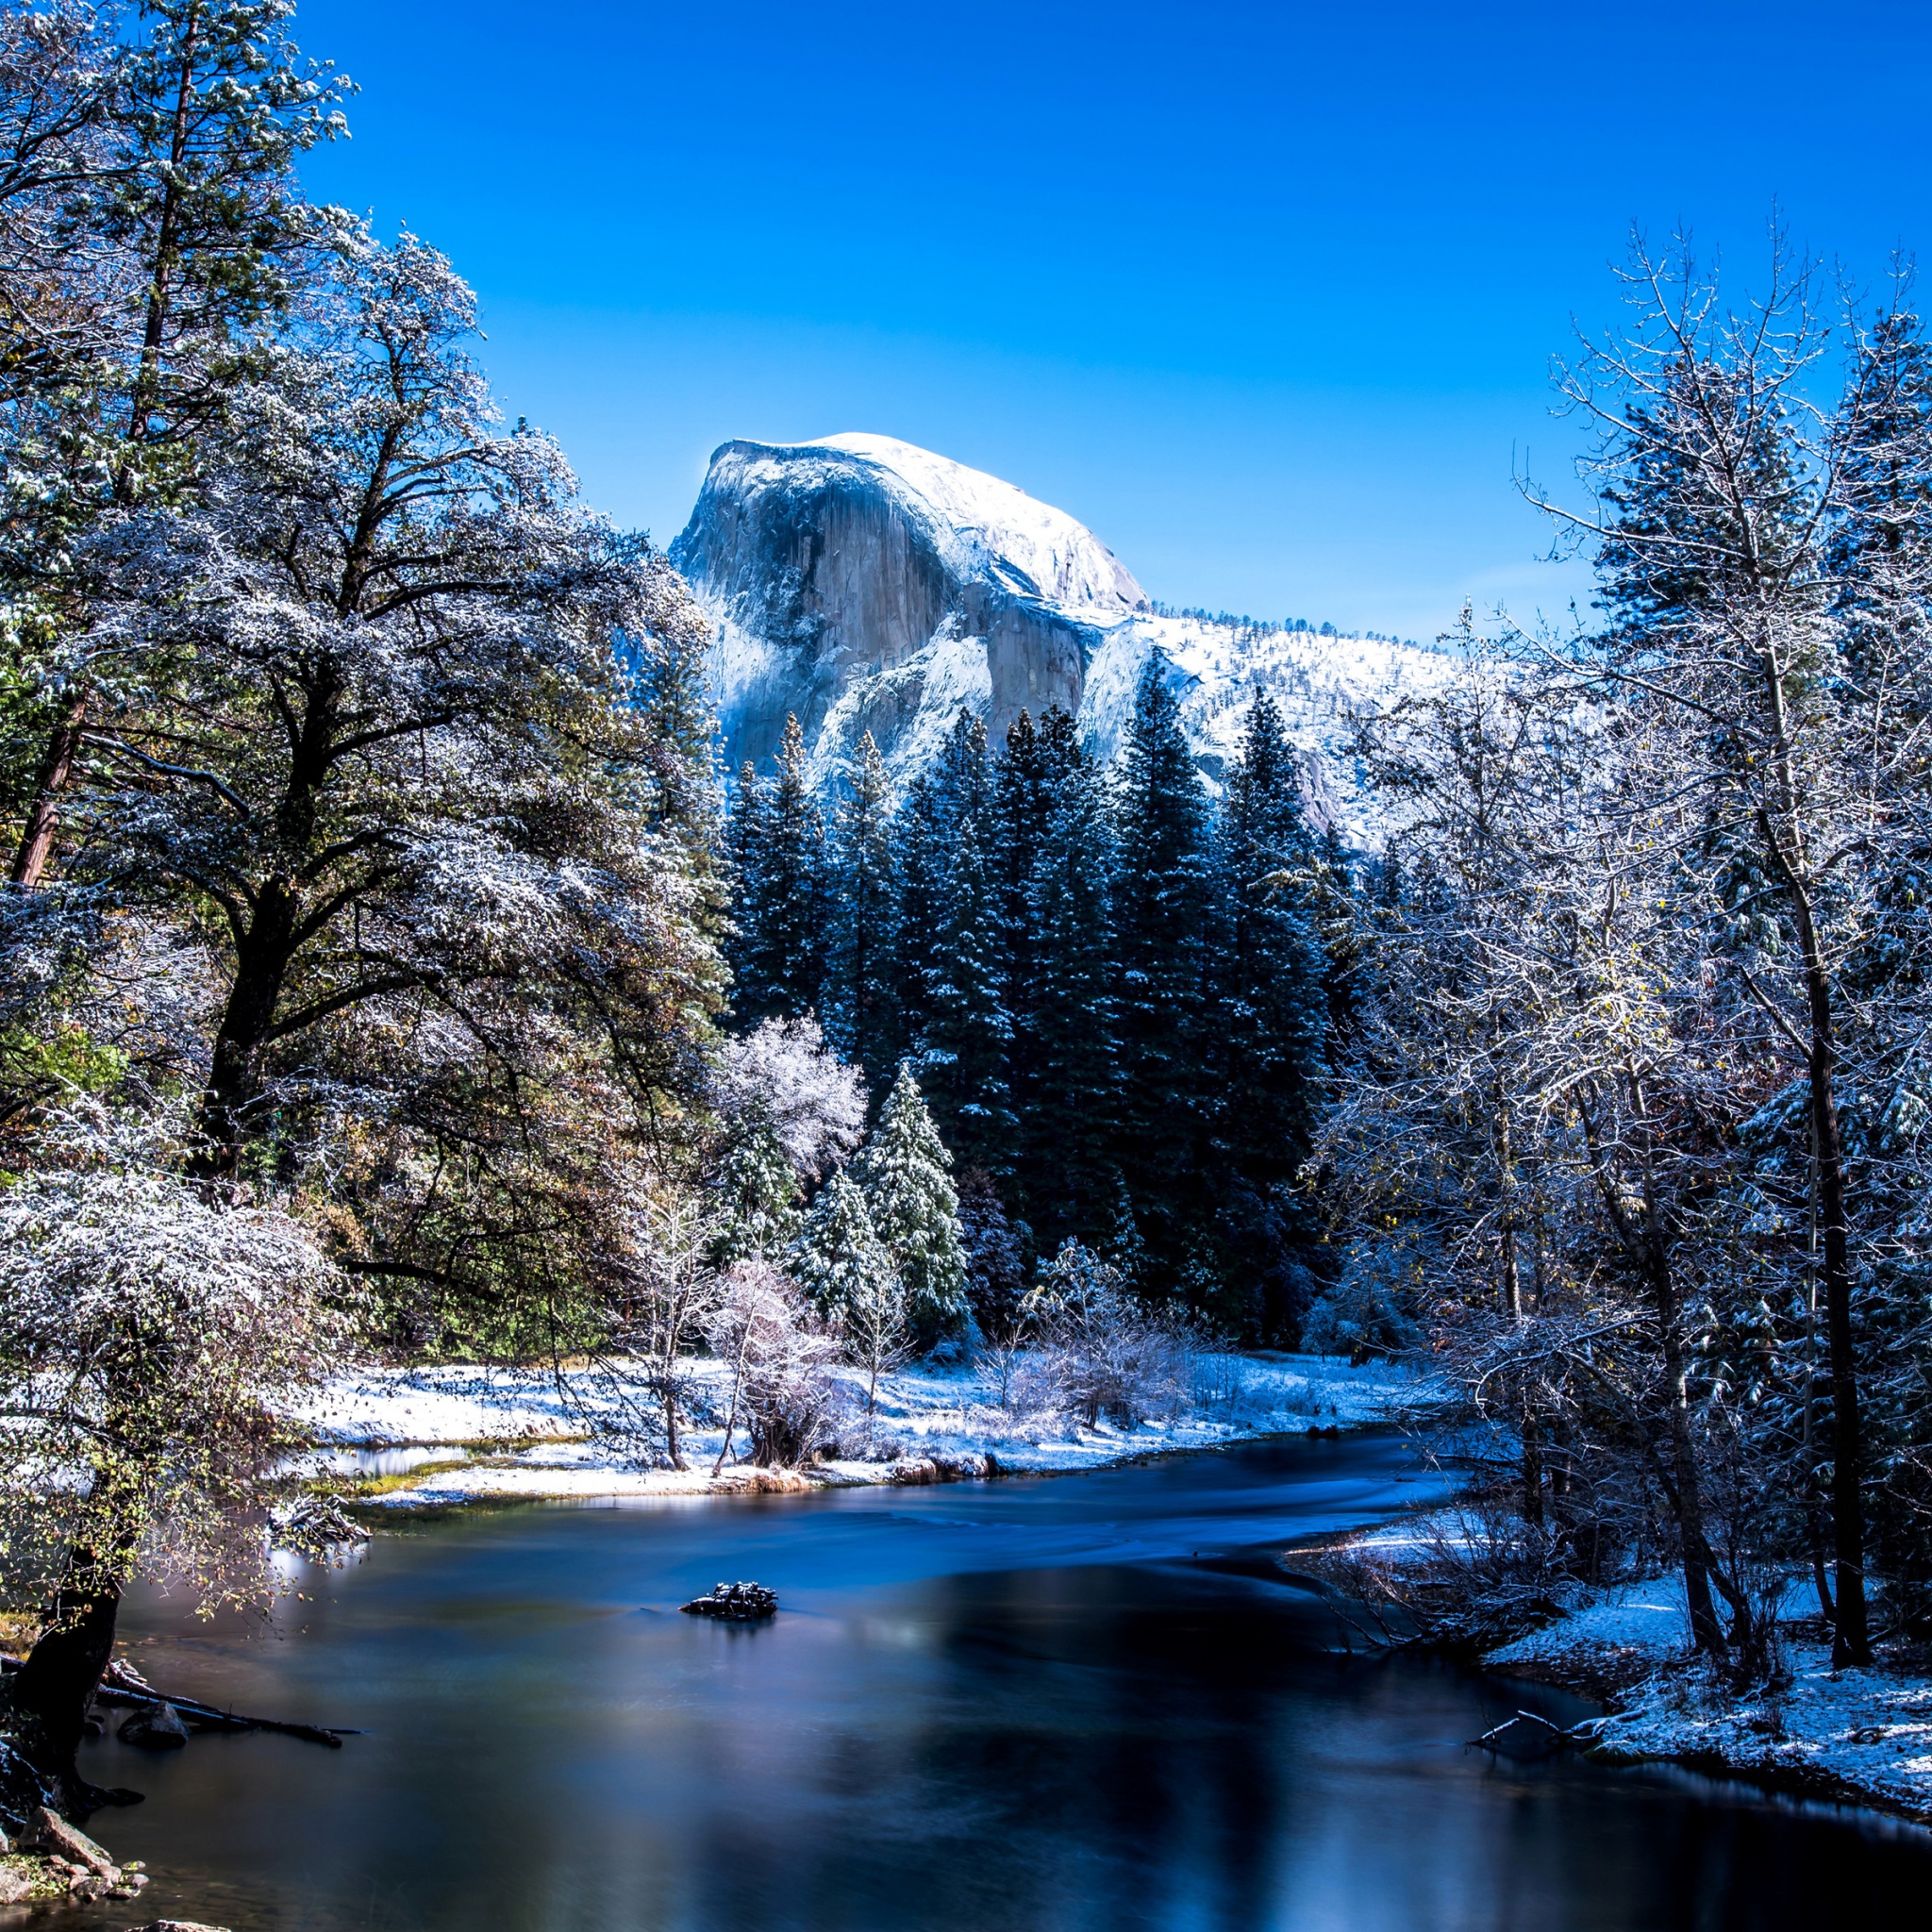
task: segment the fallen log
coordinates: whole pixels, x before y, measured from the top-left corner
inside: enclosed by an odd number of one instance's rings
[[[1514,1716],[1492,1727],[1477,1739],[1470,1741],[1470,1748],[1499,1749],[1498,1740],[1517,1724],[1525,1722],[1540,1726],[1550,1740],[1552,1750],[1567,1746],[1585,1747],[1595,1740],[1597,1731],[1607,1720],[1603,1717],[1589,1718],[1573,1726],[1565,1727],[1538,1713],[1519,1708]]]
[[[112,1707],[154,1707],[167,1705],[195,1729],[229,1732],[263,1731],[287,1735],[340,1750],[342,1737],[367,1733],[348,1727],[323,1727],[225,1711],[194,1699],[164,1694],[150,1688],[124,1664],[113,1664],[93,1695],[95,1702]],[[21,1667],[22,1659],[0,1656],[0,1673],[10,1674]]]
[[[228,1732],[263,1731],[288,1735],[340,1750],[342,1737],[366,1733],[346,1727],[323,1727],[225,1711],[192,1699],[104,1685],[96,1691],[96,1701],[112,1706],[150,1707],[166,1704],[194,1728]]]

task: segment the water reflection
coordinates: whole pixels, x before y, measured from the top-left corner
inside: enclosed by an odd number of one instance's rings
[[[145,1909],[280,1932],[496,1927],[515,1932],[1030,1932],[1215,1927],[1409,1932],[1777,1927],[1853,1923],[1932,1874],[1922,1838],[1680,1776],[1607,1773],[1574,1763],[1495,1763],[1461,1744],[1526,1696],[1428,1665],[1341,1655],[1320,1605],[1291,1591],[1175,1559],[1356,1519],[1408,1492],[1397,1444],[1286,1444],[1061,1482],[653,1508],[461,1516],[379,1542],[358,1571],[325,1581],[279,1643],[183,1625],[162,1604],[139,1607],[157,1674],[251,1708],[374,1728],[337,1755],[275,1738],[206,1739],[158,1763],[111,1742],[93,1747],[92,1775],[146,1787],[150,1804],[99,1823],[113,1850],[158,1866]],[[739,1629],[678,1616],[671,1607],[694,1591],[738,1575],[774,1583],[788,1606],[774,1625]]]

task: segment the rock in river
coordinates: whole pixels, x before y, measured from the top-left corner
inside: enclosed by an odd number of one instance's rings
[[[718,1583],[711,1592],[680,1606],[682,1612],[731,1621],[753,1621],[771,1617],[778,1607],[775,1591],[755,1582]]]
[[[117,1734],[121,1740],[145,1749],[165,1750],[181,1748],[188,1742],[190,1733],[173,1706],[163,1702],[157,1705],[137,1708],[122,1724]]]

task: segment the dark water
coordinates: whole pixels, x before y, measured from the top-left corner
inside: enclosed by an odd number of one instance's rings
[[[1423,1664],[1337,1654],[1334,1624],[1306,1594],[1193,1558],[1370,1518],[1422,1493],[1392,1440],[1277,1443],[1060,1481],[457,1516],[378,1540],[352,1572],[307,1574],[279,1640],[180,1617],[164,1602],[137,1605],[127,1622],[158,1680],[242,1708],[370,1729],[338,1754],[278,1737],[201,1738],[169,1759],[107,1742],[90,1748],[89,1774],[147,1790],[146,1805],[94,1821],[117,1856],[148,1859],[158,1881],[125,1924],[163,1912],[237,1928],[438,1928],[438,1932],[1100,1932],[1141,1927],[1297,1932],[1602,1931],[1900,1924],[1898,1900],[1932,1896],[1932,1857],[1923,1835],[1678,1774],[1494,1761],[1463,1742],[1535,1693]],[[683,1597],[738,1576],[776,1586],[786,1607],[772,1625],[731,1629],[675,1613]]]

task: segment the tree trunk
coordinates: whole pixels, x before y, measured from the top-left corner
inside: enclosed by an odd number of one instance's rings
[[[262,891],[252,930],[238,949],[237,969],[211,1057],[209,1087],[204,1098],[200,1124],[207,1144],[194,1165],[203,1177],[233,1174],[249,1134],[249,1114],[260,1093],[262,1050],[269,1040],[293,946],[296,902],[291,890],[274,882]]]
[[[1669,1441],[1687,1598],[1695,1648],[1722,1658],[1727,1647],[1712,1597],[1710,1551],[1704,1515],[1700,1474],[1691,1433],[1688,1393],[1688,1372],[1668,1262],[1653,1243],[1650,1263],[1654,1305],[1660,1330],[1666,1378]]]
[[[731,1396],[727,1419],[727,1424],[718,1456],[710,1473],[714,1479],[718,1476],[730,1451],[738,1417],[746,1357],[750,1342],[751,1327],[747,1321],[735,1359]]]
[[[675,1379],[676,1356],[674,1351],[668,1358],[662,1377],[661,1397],[665,1420],[667,1453],[673,1470],[685,1471],[689,1466],[681,1452],[678,1407]]]
[[[1837,1063],[1831,995],[1808,898],[1787,865],[1803,956],[1812,1036],[1808,1070],[1820,1220],[1822,1224],[1827,1345],[1832,1391],[1833,1457],[1831,1493],[1836,1587],[1833,1668],[1870,1663],[1871,1648],[1865,1585],[1862,1433],[1852,1315],[1852,1287],[1842,1145],[1832,1083]]]
[[[52,732],[36,780],[35,791],[10,872],[11,885],[21,892],[36,891],[51,854],[58,822],[59,794],[67,788],[80,746],[88,701],[84,692],[75,697]]]
[[[1521,1415],[1521,1480],[1524,1521],[1533,1528],[1541,1532],[1544,1524],[1543,1478],[1541,1424],[1525,1392]]]
[[[8,1688],[18,1724],[21,1753],[53,1787],[62,1814],[80,1820],[104,1804],[133,1801],[136,1794],[104,1790],[79,1776],[76,1753],[85,1733],[86,1713],[112,1654],[120,1597],[119,1582],[92,1550],[75,1549],[56,1602],[54,1618]]]

